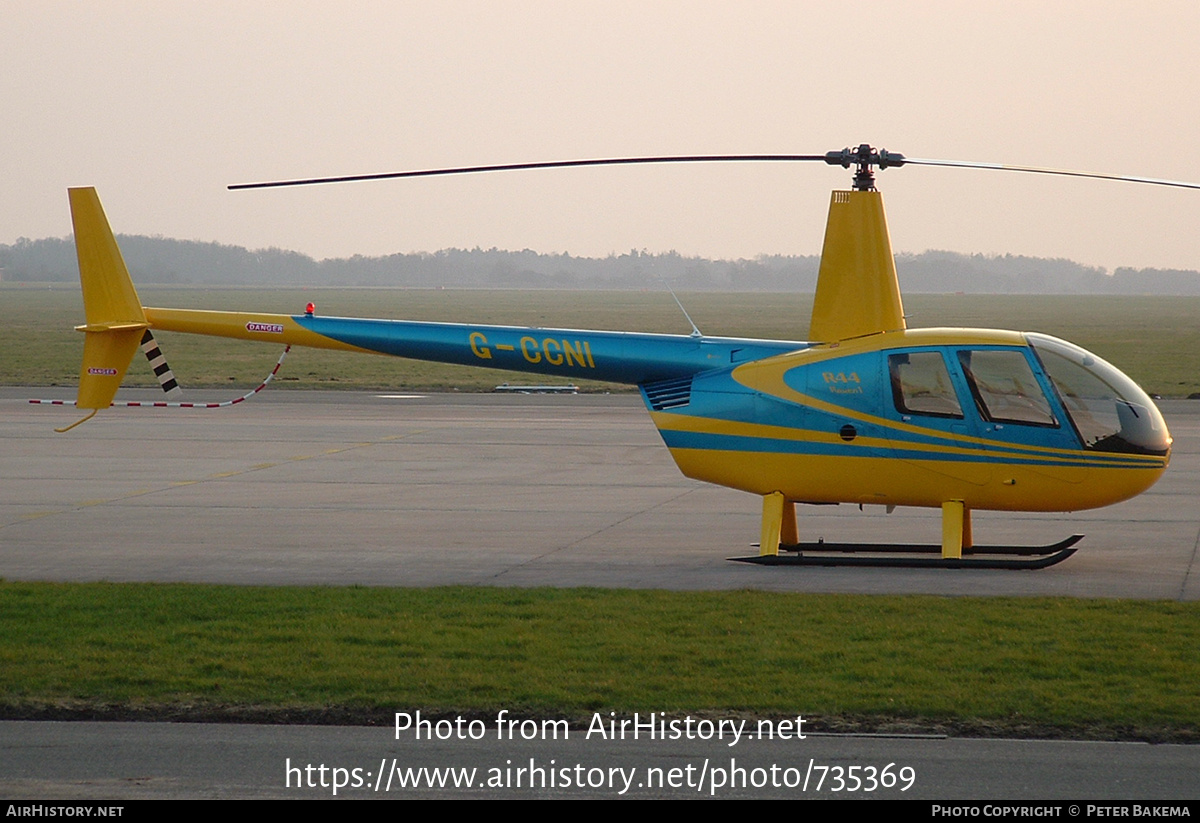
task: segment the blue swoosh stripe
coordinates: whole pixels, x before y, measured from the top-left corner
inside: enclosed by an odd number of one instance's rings
[[[945,462],[969,462],[1008,465],[1014,464],[1036,466],[1159,469],[1162,464],[1134,463],[1110,459],[1107,455],[1085,456],[1056,459],[1005,456],[986,451],[964,454],[948,452],[931,452],[906,449],[811,441],[792,440],[696,432],[661,430],[663,440],[669,448],[756,453],[798,454],[820,456],[922,460],[935,460]]]

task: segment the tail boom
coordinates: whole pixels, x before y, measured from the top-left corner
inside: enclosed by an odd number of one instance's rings
[[[380,354],[432,361],[565,377],[634,384],[679,377],[804,348],[807,344],[795,341],[769,341],[714,337],[389,320],[152,308],[144,308],[152,329],[318,348]]]

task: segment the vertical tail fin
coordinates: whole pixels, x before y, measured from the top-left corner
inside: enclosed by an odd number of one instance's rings
[[[86,324],[76,328],[86,334],[77,403],[78,408],[97,410],[109,406],[133,357],[142,341],[148,323],[123,259],[94,188],[73,188],[68,190],[84,301]]]

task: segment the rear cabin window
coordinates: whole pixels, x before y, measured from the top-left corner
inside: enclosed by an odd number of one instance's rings
[[[1022,350],[959,350],[958,355],[963,372],[967,379],[979,411],[984,420],[995,422],[1054,427],[1058,425],[1048,402]]]
[[[896,408],[901,413],[961,419],[964,415],[952,385],[947,367],[941,353],[937,351],[924,351],[888,355],[889,369],[893,395]]]

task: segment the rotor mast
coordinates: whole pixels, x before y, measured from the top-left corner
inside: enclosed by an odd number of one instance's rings
[[[865,143],[856,148],[827,153],[824,158],[828,164],[855,168],[852,190],[832,193],[809,331],[810,341],[828,343],[885,332],[901,331],[906,328],[901,296],[881,196],[874,185],[874,167],[884,168],[905,164],[903,155],[875,149]]]

